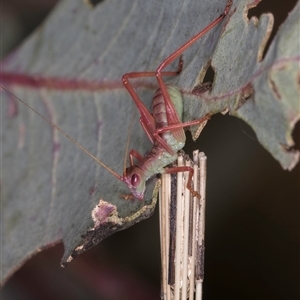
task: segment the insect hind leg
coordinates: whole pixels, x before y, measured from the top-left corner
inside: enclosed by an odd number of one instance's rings
[[[174,107],[171,101],[165,84],[162,78],[162,74],[163,74],[162,70],[170,64],[179,56],[181,56],[184,51],[191,46],[204,35],[223,20],[229,12],[232,5],[232,0],[228,0],[225,8],[222,14],[211,23],[203,29],[190,39],[174,52],[164,60],[156,70],[156,78],[165,100],[166,109],[171,113],[167,114],[168,122],[169,126],[161,132],[166,131],[172,129],[173,136],[179,141],[181,137],[181,132],[178,130],[173,130],[180,128],[190,126],[189,124],[183,126],[175,127],[171,126],[181,123],[177,115]],[[157,130],[154,135],[157,139]]]
[[[153,134],[156,130],[155,122],[152,115],[143,103],[137,94],[129,80],[129,79],[147,77],[155,77],[157,72],[130,72],[132,73],[127,73],[123,75],[122,80],[123,83],[128,92],[131,96],[135,103],[139,111],[141,116],[140,118],[140,122],[142,126],[148,137],[153,144],[154,141]],[[179,58],[178,66],[176,71],[171,71],[161,72],[161,76],[175,76],[181,73],[183,66],[183,61],[181,55]]]

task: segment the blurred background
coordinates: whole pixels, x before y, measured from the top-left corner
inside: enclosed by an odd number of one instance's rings
[[[206,222],[206,237],[204,299],[262,299],[283,300],[300,299],[299,287],[300,201],[300,170],[299,165],[291,172],[282,170],[278,162],[259,144],[253,131],[239,119],[230,116],[214,115],[195,144],[190,138],[185,151],[191,154],[197,148],[205,152],[208,157],[208,176]],[[63,254],[63,245],[59,244],[38,254],[27,262],[15,273],[2,290],[2,299],[60,299],[147,300],[160,299],[160,259],[158,209],[154,216],[124,231],[115,234],[75,260],[65,269],[60,268],[60,260]],[[40,1],[36,0],[2,0],[1,29],[1,55],[3,57],[20,44],[45,18],[57,1],[51,0]],[[259,16],[266,12],[272,12],[275,17],[275,26],[272,37],[297,2],[296,0],[276,1],[264,0],[255,8],[250,10],[248,16]],[[295,148],[300,149],[300,124],[298,123],[293,135],[296,142]]]

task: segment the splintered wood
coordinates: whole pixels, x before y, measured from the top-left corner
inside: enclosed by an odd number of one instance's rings
[[[197,150],[193,154],[193,163],[185,156],[179,156],[178,161],[178,166],[191,166],[194,168],[193,185],[193,189],[199,193],[201,197],[199,198],[191,196],[191,192],[185,187],[188,179],[188,172],[181,172],[174,174],[164,174],[162,177],[162,183],[160,191],[160,230],[161,250],[162,272],[162,284],[161,299],[166,300],[202,300],[202,284],[204,276],[204,233],[205,211],[206,171],[206,157],[204,153]]]

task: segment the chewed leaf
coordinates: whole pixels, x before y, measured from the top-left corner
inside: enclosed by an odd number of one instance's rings
[[[252,91],[245,103],[237,110],[236,115],[246,121],[255,131],[260,142],[281,164],[284,169],[292,170],[299,160],[299,151],[293,150],[294,143],[292,137],[292,132],[296,123],[300,118],[300,99],[299,95],[300,89],[300,71],[299,67],[300,57],[299,20],[299,11],[300,7],[299,2],[283,25],[278,31],[263,61],[257,65],[250,81]]]
[[[230,20],[214,54],[211,64],[216,72],[212,92],[205,95],[201,95],[202,99],[198,102],[189,93],[186,97],[186,119],[198,118],[209,112],[220,112],[227,111],[231,114],[242,119],[252,127],[256,134],[259,141],[280,163],[284,169],[292,170],[299,160],[299,151],[293,149],[294,143],[292,137],[292,132],[296,123],[300,118],[300,84],[299,80],[300,76],[299,65],[300,61],[299,18],[299,2],[278,31],[263,61],[262,56],[273,25],[273,15],[265,14],[258,19],[254,17],[249,20],[239,17],[246,14],[248,8],[240,2],[235,13]],[[192,91],[192,95],[198,95]]]
[[[136,0],[130,5],[125,1],[112,0],[102,2],[92,8],[80,0],[66,0],[60,2],[46,22],[15,52],[2,63],[1,85],[31,106],[81,144],[89,151],[117,173],[122,174],[128,133],[131,123],[133,128],[129,146],[143,154],[152,147],[140,125],[138,112],[120,80],[124,73],[134,71],[154,71],[161,62],[192,36],[197,33],[220,15],[226,5],[226,1],[157,0],[149,1]],[[149,181],[144,201],[127,198],[128,190],[124,185],[46,122],[23,105],[9,93],[2,90],[3,107],[2,112],[3,127],[1,134],[3,165],[1,183],[3,218],[3,243],[1,268],[4,281],[27,259],[41,249],[62,240],[65,247],[63,265],[114,232],[124,229],[150,216],[154,210],[157,192],[156,177]],[[278,33],[264,59],[260,60],[272,26],[272,15],[264,15],[258,20],[247,20],[245,15],[253,0],[234,1],[229,16],[185,52],[183,70],[179,77],[165,79],[180,87],[184,95],[184,121],[200,118],[206,114],[227,111],[249,123],[255,131],[259,140],[285,168],[291,169],[297,162],[299,154],[291,149],[292,145],[291,132],[299,116],[299,40],[294,36],[297,32],[296,7]],[[155,79],[135,82],[138,93],[148,108],[157,85]],[[211,65],[215,72],[214,82],[203,88],[202,82],[206,69]],[[176,61],[169,69],[176,68]]]

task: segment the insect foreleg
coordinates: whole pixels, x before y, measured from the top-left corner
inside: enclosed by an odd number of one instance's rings
[[[197,120],[189,121],[183,123],[175,124],[170,125],[156,130],[153,135],[158,142],[160,143],[160,140],[161,138],[159,134],[168,131],[181,128],[185,128],[191,126],[203,123],[204,122],[209,120],[212,114],[210,113],[209,113],[202,118]]]
[[[189,172],[187,184],[186,186],[188,190],[189,189],[193,197],[201,198],[201,195],[196,191],[192,188],[192,180],[194,172],[194,170],[192,167],[188,166],[176,166],[178,167],[165,168],[165,173],[169,174],[174,173],[185,172]]]
[[[129,153],[130,166],[133,166],[134,164],[133,158],[135,158],[139,161],[140,161],[144,158],[140,153],[133,149],[131,149]]]

